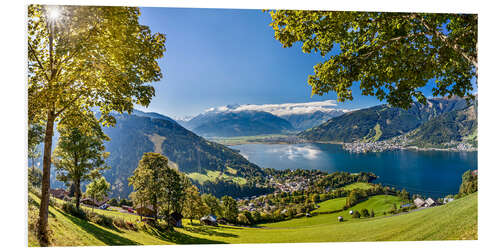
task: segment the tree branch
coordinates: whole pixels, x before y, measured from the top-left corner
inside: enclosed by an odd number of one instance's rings
[[[449,41],[448,37],[439,31],[439,30],[431,28],[425,21],[423,17],[420,17],[420,20],[423,26],[430,32],[435,33],[433,34],[441,40],[441,41],[461,55],[461,56],[472,64],[473,64],[476,69],[478,69],[477,59],[475,59],[467,54],[459,48],[457,44],[453,44]]]
[[[35,51],[29,41],[28,42],[28,47],[31,52],[33,58],[34,57],[38,64],[40,68],[44,73],[44,75],[46,79],[49,82],[50,81],[48,75],[47,76],[46,71],[41,62],[37,56]]]

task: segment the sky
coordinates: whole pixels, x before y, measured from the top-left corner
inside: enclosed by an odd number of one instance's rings
[[[313,66],[327,59],[316,53],[307,54],[302,52],[300,45],[296,44],[290,48],[284,48],[274,37],[274,32],[269,25],[271,21],[270,14],[257,10],[170,8],[157,7],[153,8],[141,8],[140,23],[149,26],[152,31],[166,34],[166,51],[164,56],[159,62],[163,75],[161,81],[152,84],[157,92],[149,107],[135,107],[141,110],[160,113],[175,118],[195,115],[215,107],[238,104],[271,104],[317,102],[335,102],[337,98],[334,92],[321,96],[311,96],[311,88],[307,83],[308,75],[313,74]],[[353,101],[335,104],[339,109],[357,109],[381,104],[375,97],[361,95],[358,84],[353,84]],[[430,89],[424,89],[424,95],[431,95]]]

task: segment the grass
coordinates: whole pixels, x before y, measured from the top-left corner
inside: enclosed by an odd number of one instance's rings
[[[202,184],[207,181],[214,181],[218,178],[221,178],[225,180],[231,180],[236,183],[242,185],[246,183],[247,181],[245,178],[229,175],[220,171],[207,170],[205,175],[204,174],[197,172],[189,173],[187,176],[193,180],[195,180]],[[228,169],[229,174],[230,173],[237,171],[236,170],[232,169]]]
[[[348,191],[355,189],[359,189],[366,190],[372,188],[373,186],[372,184],[364,182],[357,182],[345,186],[342,188]]]
[[[273,223],[258,225],[271,228],[299,228],[305,226],[311,226],[339,224],[338,220],[338,216],[342,216],[346,222],[360,219],[350,219],[349,210],[356,210],[360,211],[361,209],[366,208],[370,211],[372,208],[374,211],[376,216],[382,216],[383,212],[388,212],[394,203],[398,205],[402,203],[401,199],[395,196],[385,195],[370,196],[366,201],[360,203],[349,209],[340,212],[328,214],[322,214],[311,217],[305,217],[284,221]],[[324,210],[329,211],[341,210],[345,204],[345,198],[337,198],[317,204],[321,207],[324,202],[329,206]],[[328,210],[329,207],[333,210]]]
[[[289,222],[308,219],[321,218],[321,219],[307,225],[295,222],[293,227],[270,228],[268,224],[264,224],[265,228],[254,228],[222,227],[213,229],[220,232],[237,235],[234,237],[227,237],[211,236],[210,239],[219,240],[230,243],[276,243],[299,242],[370,241],[400,241],[477,239],[477,194],[473,194],[445,205],[393,216],[381,216],[365,219],[349,219],[345,222],[340,223],[334,218],[328,221],[326,215],[307,218],[295,219]]]
[[[338,198],[332,199],[318,203],[319,207],[318,209],[314,210],[314,212],[322,213],[325,212],[330,212],[339,210],[343,208],[346,202],[346,197],[341,197],[343,198]]]
[[[358,241],[393,241],[477,239],[477,192],[442,206],[424,209],[394,216],[383,216],[382,212],[389,209],[394,202],[401,202],[398,197],[385,195],[373,196],[351,208],[358,211],[363,208],[374,209],[376,217],[372,218],[352,219],[347,211],[330,214],[324,214],[307,218],[305,217],[277,223],[262,224],[255,228],[227,226],[214,227],[208,226],[200,226],[198,221],[194,221],[196,225],[190,225],[188,220],[183,220],[184,228],[176,228],[174,232],[167,233],[161,232],[153,228],[146,230],[133,231],[121,229],[109,229],[74,217],[64,213],[55,207],[50,207],[49,224],[54,233],[54,245],[63,246],[102,245],[120,245],[181,244],[228,243],[266,243],[309,242]],[[340,201],[336,199],[319,203],[331,209],[335,209]],[[29,234],[29,247],[38,245],[33,235]],[[127,214],[113,214],[116,212],[100,210],[104,213],[111,215],[136,216]],[[337,222],[338,215],[344,216],[345,222]]]

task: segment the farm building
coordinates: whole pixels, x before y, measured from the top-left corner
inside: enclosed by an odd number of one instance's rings
[[[69,192],[64,189],[60,188],[56,189],[50,189],[50,191],[49,191],[52,196],[59,199],[68,200],[72,200],[69,197]]]
[[[89,198],[88,197],[81,200],[81,203],[85,204],[89,206],[100,207],[107,203],[110,200],[108,199],[110,198],[106,197],[102,200],[100,200]]]
[[[419,197],[417,197],[414,201],[415,206],[418,207],[424,207],[426,204],[426,202],[422,199]]]
[[[427,207],[435,206],[438,204],[431,198],[427,198],[425,201],[426,204],[424,205]]]
[[[217,226],[218,226],[218,225],[217,221],[216,216],[212,215],[208,215],[203,217],[200,219],[200,222],[206,225]]]
[[[149,217],[154,217],[155,215],[155,213],[153,207],[154,206],[148,205],[144,206],[137,206],[135,209],[138,215],[139,214],[140,216]]]

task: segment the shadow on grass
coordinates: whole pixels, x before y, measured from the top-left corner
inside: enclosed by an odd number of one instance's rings
[[[194,233],[205,235],[213,236],[228,237],[237,237],[239,236],[234,234],[228,233],[219,232],[217,231],[212,229],[212,227],[202,225],[194,223],[189,225],[191,225],[191,227],[184,227],[184,230]]]
[[[108,245],[139,245],[139,243],[126,238],[120,236],[116,234],[102,229],[82,219],[69,215],[65,213],[62,213],[65,217],[72,221],[73,223],[81,228],[88,233],[94,236],[99,240]]]
[[[170,242],[177,244],[227,244],[227,243],[220,241],[213,240],[195,237],[190,235],[175,231],[176,230],[170,231],[162,231],[158,229],[151,227],[148,228],[150,229],[144,231],[162,240]],[[188,228],[183,228],[186,229]]]

